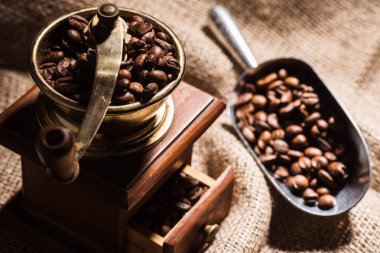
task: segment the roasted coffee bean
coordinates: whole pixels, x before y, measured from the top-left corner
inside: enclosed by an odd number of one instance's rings
[[[71,61],[70,59],[65,57],[64,59],[57,64],[56,72],[59,77],[64,77],[68,75],[70,70],[69,68],[71,63]]]
[[[303,197],[306,204],[311,205],[315,205],[318,201],[319,196],[318,195],[313,189],[309,188],[307,188],[303,193]]]
[[[281,97],[280,102],[283,103],[287,104],[292,102],[292,96],[293,98],[292,92],[288,90],[289,91],[284,92]],[[293,104],[293,107],[297,107],[300,105],[295,106],[294,102]]]
[[[273,145],[272,145],[275,151],[281,154],[284,154],[288,152],[289,148],[288,143],[283,140],[279,139],[275,139],[277,140],[274,140]]]
[[[263,143],[267,143],[270,139],[271,137],[271,133],[269,131],[265,131],[261,133],[259,137],[259,140],[265,142]]]
[[[189,200],[185,198],[182,199],[175,204],[177,205],[175,205],[178,211],[183,212],[183,213],[189,211],[192,206],[190,200]]]
[[[155,83],[150,83],[148,84],[144,87],[143,94],[142,94],[144,98],[145,99],[149,99],[155,95],[157,93],[158,89],[158,85]]]
[[[132,22],[133,21],[140,22],[144,22],[144,20],[141,16],[135,15],[131,17],[130,21]]]
[[[346,178],[347,176],[347,169],[345,165],[343,163],[339,162],[333,162],[329,164],[327,169],[328,169],[329,172],[333,177],[339,179],[337,180],[342,180]]]
[[[267,121],[269,125],[273,128],[280,128],[280,127],[277,116],[275,113],[272,113],[267,116]]]
[[[330,161],[336,161],[337,158],[335,154],[331,152],[324,152],[324,157],[325,157]]]
[[[257,111],[254,115],[254,117],[255,121],[259,121],[264,122],[267,120],[267,114],[263,111]]]
[[[260,109],[264,108],[267,102],[266,96],[265,98],[263,95],[254,95],[252,99],[252,102],[255,107],[259,109]]]
[[[249,103],[241,106],[240,106],[238,110],[242,113],[245,115],[243,116],[247,116],[247,114],[250,114],[254,112],[255,110],[255,108],[253,104]]]
[[[317,178],[312,178],[309,185],[312,189],[316,189],[318,186],[318,182]]]
[[[40,70],[47,69],[52,67],[56,67],[56,63],[52,62],[49,62],[45,63],[41,65],[40,66]]]
[[[283,116],[285,115],[288,115],[290,113],[294,110],[294,106],[293,103],[290,103],[285,106],[281,108],[280,107],[279,114]]]
[[[326,167],[328,164],[328,160],[324,156],[318,155],[319,156],[314,156],[311,160],[312,167],[316,169],[320,169]]]
[[[70,29],[66,31],[66,34],[67,36],[70,40],[72,42],[76,45],[81,45],[82,43],[81,35],[78,31],[73,29]]]
[[[309,186],[309,182],[307,178],[304,176],[299,174],[294,176],[293,190],[298,192],[302,192]]]
[[[268,146],[265,148],[265,154],[274,154],[274,151],[272,147]]]
[[[64,59],[65,55],[64,54],[62,51],[54,51],[49,53],[42,58],[41,63],[43,63],[52,62],[57,63]]]
[[[328,187],[330,187],[334,188],[336,186],[333,177],[326,171],[322,169],[320,169],[317,174],[318,180],[323,184]]]
[[[238,106],[245,104],[251,101],[253,97],[253,94],[248,92],[241,94],[237,99],[235,102],[235,105]]]
[[[135,102],[136,100],[134,95],[128,91],[124,94],[119,96],[117,95],[113,97],[113,103],[117,105],[128,104]]]
[[[252,130],[248,127],[244,127],[242,131],[242,132],[244,136],[247,140],[248,142],[253,143],[255,140],[255,136]]]
[[[285,78],[287,75],[287,71],[284,69],[280,69],[278,72],[279,79],[280,78]]]
[[[302,149],[307,146],[307,140],[306,136],[302,134],[299,134],[297,135],[293,138],[291,142],[291,146],[296,149]]]
[[[289,139],[290,138],[302,133],[303,132],[303,128],[297,125],[292,124],[292,125],[287,126],[285,130],[286,135]]]
[[[321,187],[317,188],[316,192],[317,192],[319,196],[321,196],[327,194],[331,194],[328,188],[324,187]]]
[[[262,121],[258,120],[260,121],[255,121],[255,125],[258,130],[258,132],[260,132],[264,131],[269,130],[271,129],[270,125],[264,121]]]
[[[167,76],[165,72],[160,70],[151,70],[148,75],[150,82],[152,82],[156,83],[160,86],[162,86],[166,84],[167,80]]]
[[[153,26],[151,23],[143,22],[140,21],[134,24],[134,25],[129,28],[138,35],[140,35],[140,36],[145,34],[152,30]]]
[[[324,194],[319,198],[318,205],[321,209],[329,209],[335,206],[335,201],[336,203],[335,197],[329,194]]]
[[[304,155],[303,152],[295,150],[290,150],[292,149],[288,150],[287,155],[292,158],[297,159],[298,159]]]
[[[164,57],[165,53],[163,49],[161,47],[157,46],[153,46],[148,52],[149,55],[153,55],[158,59],[159,59],[163,57]]]
[[[158,32],[156,35],[157,38],[164,41],[168,41],[168,37],[167,34],[166,34],[162,32]]]
[[[45,78],[48,83],[52,86],[55,83],[52,80],[54,75],[56,71],[56,66],[52,66],[54,67],[47,68],[40,70],[41,75]]]
[[[305,105],[303,104],[302,104],[298,107],[298,111],[300,115],[304,118],[308,117],[309,115],[309,113]]]
[[[318,143],[320,147],[323,151],[331,151],[332,149],[332,145],[325,139],[321,137],[320,136],[317,140]]]
[[[130,82],[127,78],[123,78],[125,79],[121,79],[117,81],[115,87],[115,91],[120,92],[120,91],[124,91],[129,88],[131,83]]]
[[[307,172],[311,170],[312,166],[311,160],[307,157],[305,156],[298,158],[298,163],[300,167],[302,170]]]
[[[293,188],[294,182],[294,177],[292,176],[288,176],[284,181],[286,187],[290,190],[294,189]]]
[[[277,110],[279,108],[280,104],[280,99],[276,98],[270,98],[269,105],[270,110],[273,111]]]
[[[277,79],[278,75],[276,73],[272,73],[263,78],[257,81],[257,86],[260,87],[264,87],[276,79]]]
[[[163,40],[156,38],[154,41],[157,45],[161,47],[165,52],[166,53],[167,53],[173,50],[173,46],[169,43]]]
[[[147,70],[141,70],[139,73],[138,77],[138,81],[141,83],[145,84],[145,83],[149,82],[149,72],[151,71]]]
[[[279,87],[283,85],[285,83],[281,80],[277,80],[272,82],[268,85],[267,90],[272,90],[272,91]],[[274,97],[271,95],[267,96],[270,97]]]
[[[274,174],[274,177],[277,179],[282,180],[288,177],[289,176],[289,172],[288,171],[285,167],[281,166],[278,166]]]
[[[260,155],[259,158],[260,160],[264,165],[273,163],[276,160],[277,156],[273,154],[274,155]]]
[[[154,39],[155,35],[155,31],[153,28],[151,31],[144,34],[141,38],[141,40],[142,40],[146,43],[151,43]]]
[[[285,131],[282,129],[275,129],[277,130],[273,130],[271,134],[271,138],[274,140],[279,139],[284,139],[285,135]],[[288,146],[287,142],[286,145]]]
[[[318,128],[320,128],[322,130],[326,130],[328,129],[328,125],[327,121],[323,119],[319,119],[318,121],[317,119],[317,124]]]
[[[322,155],[322,151],[319,149],[315,147],[309,147],[304,150],[305,155],[311,158],[315,156],[320,156]]]
[[[189,193],[188,198],[191,202],[192,203],[194,204],[195,203],[202,197],[206,190],[204,187],[198,186],[196,187]]]
[[[304,122],[308,124],[310,124],[314,123],[321,118],[321,114],[318,112],[314,112],[316,113],[313,113],[307,117],[305,118]]]
[[[167,56],[167,55],[159,59],[158,64],[158,65],[160,68],[166,70],[171,73],[178,74],[180,71],[180,65],[178,60],[171,56]],[[158,59],[156,55],[156,59]],[[154,55],[152,54],[153,55],[148,55],[150,56]]]
[[[290,77],[285,78],[284,81],[286,85],[292,88],[297,88],[299,84],[299,82],[298,78],[289,76]]]
[[[144,67],[144,63],[145,64],[148,57],[148,54],[141,54],[135,58],[134,63],[134,67],[136,68],[140,68],[140,69]]]
[[[118,79],[126,79],[131,80],[132,75],[131,75],[130,71],[129,71],[126,69],[121,69],[120,71],[119,69],[118,75]]]
[[[79,31],[83,31],[84,27],[85,28],[88,23],[87,19],[84,18],[84,17],[77,15],[73,15],[68,18],[68,21],[71,27],[72,27]]]
[[[302,172],[302,170],[298,162],[295,162],[291,164],[290,169],[290,174],[294,176],[295,175],[301,174]]]

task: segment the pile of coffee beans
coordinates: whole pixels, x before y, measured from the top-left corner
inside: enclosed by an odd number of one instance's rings
[[[182,218],[185,213],[189,211],[192,207],[204,194],[208,189],[208,187],[204,185],[197,180],[180,171],[174,174],[154,196],[142,208],[134,217],[135,221],[147,228],[147,229],[164,237],[178,221]]]
[[[317,205],[322,209],[332,208],[336,202],[334,196],[343,186],[348,176],[347,166],[341,161],[344,154],[344,146],[337,139],[335,118],[331,115],[323,115],[319,96],[311,85],[303,84],[297,77],[289,75],[285,69],[280,69],[279,71],[271,73],[255,82],[247,80],[241,82],[241,92],[236,101],[235,113],[237,124],[243,135],[267,169],[272,171],[275,178],[284,182],[287,187],[295,194],[303,197],[305,205]]]
[[[121,105],[133,103],[139,101],[143,103],[148,101],[163,87],[177,77],[180,70],[180,65],[174,50],[173,44],[170,40],[169,36],[139,16],[132,16],[127,22],[129,26],[128,33],[131,37],[129,41],[124,46],[123,59],[120,65],[120,69],[112,101],[112,105]],[[89,22],[86,18],[76,15],[69,17],[65,26],[59,34],[57,44],[49,48],[45,53],[40,64],[40,72],[47,82],[58,92],[70,98],[86,104],[89,100],[94,79],[96,59],[95,40],[87,26]]]

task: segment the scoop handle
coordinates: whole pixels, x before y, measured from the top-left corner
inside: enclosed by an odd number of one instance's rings
[[[256,60],[246,41],[241,33],[239,28],[229,13],[224,7],[220,6],[216,6],[211,8],[209,12],[209,18],[208,25],[211,31],[219,41],[229,52],[234,58],[244,69],[249,68],[254,68],[258,65]]]

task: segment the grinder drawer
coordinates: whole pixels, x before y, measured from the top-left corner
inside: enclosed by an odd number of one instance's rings
[[[127,231],[127,252],[166,253],[194,252],[212,240],[218,229],[218,224],[225,218],[229,211],[231,204],[234,180],[234,172],[229,166],[216,180],[200,172],[193,169],[189,166],[185,166],[182,170],[171,177],[163,186],[131,220],[129,223]],[[183,196],[190,201],[185,201],[180,197]],[[184,180],[190,180],[186,183]]]

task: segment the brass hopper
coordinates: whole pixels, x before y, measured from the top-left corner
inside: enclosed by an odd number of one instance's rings
[[[144,150],[151,148],[159,142],[167,132],[173,119],[174,111],[173,101],[170,95],[180,82],[183,76],[185,63],[185,57],[183,48],[177,36],[164,24],[149,15],[136,11],[117,7],[111,4],[106,4],[98,9],[94,8],[85,9],[67,14],[55,20],[40,32],[32,44],[30,59],[30,69],[32,77],[42,92],[39,98],[37,108],[37,117],[41,128],[47,128],[41,132],[37,144],[37,153],[54,179],[62,183],[72,182],[76,177],[79,169],[77,161],[83,156],[89,159],[123,155]],[[128,24],[121,18],[127,18],[137,14],[169,35],[180,63],[181,69],[176,79],[169,83],[163,88],[149,101],[145,103],[136,102],[132,104],[117,106],[109,106],[118,71],[122,56],[122,46],[125,40],[129,40],[131,36],[127,35]],[[39,72],[39,67],[44,51],[52,45],[55,36],[60,30],[64,22],[72,15],[80,15],[88,18],[93,16],[88,28],[92,32],[97,29],[102,31],[105,38],[97,46],[97,63],[93,89],[88,107],[59,93],[50,86]],[[53,149],[61,155],[52,157]],[[75,143],[75,147],[70,147],[69,143]],[[76,135],[75,141],[72,134]],[[67,127],[69,131],[61,126]]]

